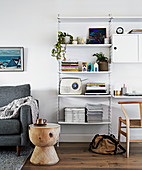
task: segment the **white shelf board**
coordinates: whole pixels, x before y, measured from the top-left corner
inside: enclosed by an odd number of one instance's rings
[[[97,22],[109,22],[110,20],[110,16],[102,16],[88,17],[68,17],[58,16],[58,21],[63,22],[94,22],[92,21]]]
[[[67,47],[99,47],[103,48],[110,47],[113,45],[111,44],[67,44]]]
[[[58,21],[63,22],[94,22],[92,21],[97,22],[110,22],[108,21],[117,22],[142,22],[142,16],[103,16],[87,17],[67,17],[59,16],[58,19]]]
[[[108,98],[112,96],[110,95],[58,95],[58,97],[60,97],[67,98],[65,97],[70,98],[68,97],[75,98]]]
[[[112,123],[108,120],[97,120],[90,123],[91,122],[68,122],[62,121],[58,121],[59,124],[66,125],[101,125],[110,124]]]
[[[116,99],[140,99],[138,98],[142,99],[142,96],[113,96],[115,95],[111,96]]]
[[[120,62],[112,61],[113,64],[142,64],[142,62],[140,61],[127,62]],[[134,35],[134,34],[133,33],[133,35]]]
[[[94,72],[84,72],[80,71],[76,72],[73,72],[69,71],[71,72],[67,71],[68,72],[64,71],[59,71],[60,74],[110,74],[111,72],[110,71],[106,71]]]
[[[113,16],[112,18],[112,22],[142,22],[142,16]]]

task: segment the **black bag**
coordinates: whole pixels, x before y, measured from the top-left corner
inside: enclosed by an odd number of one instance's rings
[[[115,136],[111,134],[112,135],[101,135],[97,134],[97,136],[96,134],[89,146],[89,150],[95,153],[101,154],[116,155],[114,154],[124,153],[127,151],[123,148],[115,137]]]

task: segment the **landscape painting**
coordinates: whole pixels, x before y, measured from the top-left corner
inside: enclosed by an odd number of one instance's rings
[[[24,49],[23,47],[0,47],[0,71],[24,71],[23,65]]]

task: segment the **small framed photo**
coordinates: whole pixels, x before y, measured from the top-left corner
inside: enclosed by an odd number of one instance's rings
[[[89,28],[89,39],[93,41],[94,44],[104,44],[104,38],[106,38],[106,28]]]
[[[0,71],[24,71],[24,48],[22,47],[0,47]]]

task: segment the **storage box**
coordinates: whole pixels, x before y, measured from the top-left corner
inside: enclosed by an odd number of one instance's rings
[[[65,122],[85,122],[85,108],[79,107],[67,107],[64,109],[65,113]]]

